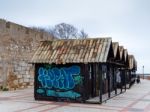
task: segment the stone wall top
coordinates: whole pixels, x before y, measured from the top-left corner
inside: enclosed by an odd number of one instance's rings
[[[49,34],[45,32],[43,32],[37,31],[28,27],[23,26],[15,23],[11,22],[1,19],[0,20],[0,37],[7,37],[9,34],[12,38],[27,37],[37,37],[35,38],[42,41],[44,39],[45,41],[45,39],[47,40],[52,39],[52,36]]]

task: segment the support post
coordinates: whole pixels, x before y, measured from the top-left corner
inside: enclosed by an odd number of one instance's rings
[[[143,66],[143,80],[144,78],[144,64]]]
[[[127,82],[126,84],[127,80],[126,82],[127,78],[127,74],[125,69],[125,90],[126,92],[126,88]]]
[[[115,94],[116,96],[117,94],[117,88],[116,75],[114,67],[113,70],[114,82]]]
[[[123,76],[122,70],[120,71],[121,81],[121,92],[122,94],[123,85],[122,74]]]
[[[108,84],[108,98],[110,98],[110,65],[108,63],[107,67],[108,65],[107,69],[108,67],[107,72]]]
[[[102,72],[102,68],[100,64],[99,63],[100,75],[100,84],[99,93],[100,105],[102,102],[102,74],[103,76]]]

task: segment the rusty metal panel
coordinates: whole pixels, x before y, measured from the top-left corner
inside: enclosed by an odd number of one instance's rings
[[[135,58],[134,60],[134,65],[136,71],[137,69],[137,62]]]
[[[91,50],[89,56],[89,61],[91,62],[95,62],[96,61],[96,57],[94,53],[98,51],[98,49],[96,48],[98,40],[96,39],[94,40],[93,41],[93,45],[92,43]]]
[[[48,47],[47,43],[44,43],[44,47],[41,54],[41,58],[40,58],[42,63],[45,63],[45,61],[47,57],[46,56],[48,55],[46,55],[48,51],[47,49]]]
[[[79,44],[79,40],[76,40],[75,49],[75,55],[73,61],[73,62],[77,63],[78,62],[77,59],[78,61],[79,51],[80,50],[79,47],[80,47]]]
[[[124,47],[123,46],[119,46],[120,56],[121,61],[123,59],[123,55]]]
[[[127,61],[128,53],[127,49],[124,49],[124,51],[125,63]]]
[[[98,44],[99,44],[97,53],[96,62],[100,62],[99,61],[101,54],[103,44],[102,46],[102,44],[104,40],[99,40]]]
[[[102,50],[100,54],[100,58],[99,61],[101,62],[105,62],[103,61],[105,54],[104,55],[105,52],[105,48],[107,44],[108,43],[104,41],[103,43]]]
[[[104,54],[103,62],[106,62],[107,60],[110,47],[111,43],[111,40],[110,39],[105,41],[107,41],[107,43],[105,49],[107,50],[104,50],[108,52],[104,52],[105,56]]]
[[[42,54],[42,52],[44,48],[44,43],[43,43],[38,53],[38,62],[41,63],[42,63],[42,58],[41,60]]]
[[[70,55],[71,54],[71,49],[72,49],[73,43],[71,41],[70,42],[68,42],[68,46],[67,46],[68,48],[66,48],[68,50],[66,51],[65,59],[63,63],[68,63],[70,61],[70,57],[72,56]],[[72,46],[70,44],[72,44]],[[69,46],[69,47],[68,46]],[[70,54],[69,53],[70,53]]]
[[[89,38],[87,39],[71,39],[67,40],[63,39],[61,40],[45,41],[41,42],[40,46],[39,47],[35,53],[31,61],[33,62],[31,63],[54,63],[58,64],[75,63],[81,63],[98,62],[105,62],[107,61],[108,53],[110,48],[111,42],[112,41],[111,38]]]
[[[114,54],[115,59],[117,55],[117,51],[119,50],[117,50],[119,46],[119,43],[118,42],[114,42],[112,43]]]
[[[78,63],[81,62],[81,58],[83,51],[84,47],[83,42],[85,40],[81,40],[79,44],[80,44],[80,48],[79,55],[77,61]]]
[[[36,63],[38,57],[38,53],[41,48],[42,47],[39,47],[35,53],[34,54],[32,60],[31,58],[31,62]],[[39,46],[43,46],[42,45],[42,42],[41,42]]]
[[[130,71],[131,70],[135,67],[137,66],[133,63],[136,63],[136,61],[133,55],[128,55],[129,67]]]

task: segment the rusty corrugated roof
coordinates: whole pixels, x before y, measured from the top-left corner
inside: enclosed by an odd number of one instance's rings
[[[124,53],[125,63],[128,59],[127,60],[128,57],[128,53],[127,49],[124,49]]]
[[[112,43],[114,52],[114,57],[116,58],[119,45],[119,43],[118,42],[114,42]]]
[[[54,63],[58,64],[73,63],[81,63],[98,62],[106,62],[107,60],[108,54],[112,41],[112,39],[110,38],[90,38],[86,39],[73,39],[65,40],[65,39],[49,41],[45,41],[41,42],[39,47],[35,53],[31,61],[33,63]]]
[[[131,70],[135,69],[136,71],[137,67],[137,61],[136,61],[134,56],[132,55],[128,55],[129,65],[129,69]]]
[[[134,63],[134,67],[136,71],[137,69],[137,61],[135,59]]]
[[[123,46],[119,46],[120,56],[121,61],[124,57],[124,54],[123,56],[124,52],[124,47]]]

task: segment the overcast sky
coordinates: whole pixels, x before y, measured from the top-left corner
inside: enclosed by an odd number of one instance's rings
[[[122,45],[127,48],[129,53],[134,55],[138,63],[138,71],[136,72],[142,73],[142,66],[144,66],[144,73],[150,73],[150,64],[149,66],[150,58],[150,19],[150,0],[0,0],[0,18],[17,23],[22,25],[29,26],[39,26],[44,27],[53,26],[59,23],[64,22],[68,23],[73,25],[79,29],[84,29],[88,33],[90,37],[100,37],[105,36],[112,37],[112,41],[118,41],[120,45]]]

